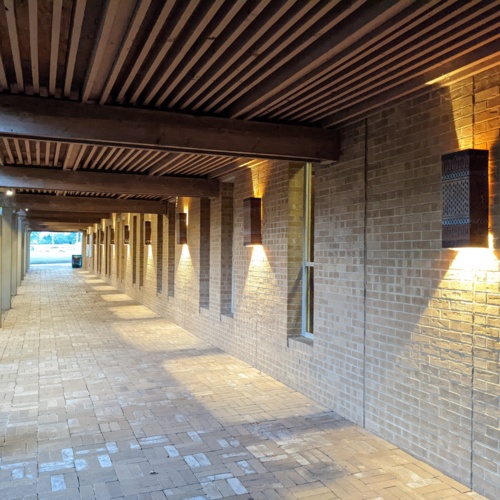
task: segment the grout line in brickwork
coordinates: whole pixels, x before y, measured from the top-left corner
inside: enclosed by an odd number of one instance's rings
[[[474,452],[474,420],[475,416],[474,399],[475,362],[475,314],[476,292],[475,294],[477,276],[474,272],[472,286],[472,325],[471,332],[472,336],[471,341],[471,392],[470,396],[471,400],[471,420],[470,451],[470,488],[473,489]]]
[[[366,412],[366,333],[367,335],[366,326],[367,321],[366,314],[367,286],[367,209],[368,195],[367,191],[368,179],[368,119],[365,117],[364,130],[365,134],[364,147],[364,206],[363,229],[363,369],[363,383],[362,406],[362,427],[365,428]]]

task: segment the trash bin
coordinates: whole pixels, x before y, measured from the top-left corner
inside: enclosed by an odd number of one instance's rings
[[[72,255],[72,268],[81,268],[82,266],[82,255]]]

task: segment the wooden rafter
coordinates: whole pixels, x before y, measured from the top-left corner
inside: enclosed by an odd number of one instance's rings
[[[24,167],[5,167],[0,167],[0,186],[12,188],[37,189],[60,191],[92,192],[97,193],[116,193],[138,195],[171,196],[213,197],[218,195],[218,181],[197,178],[167,177],[156,177],[141,175],[101,173],[93,172],[70,171],[53,168],[48,169]]]

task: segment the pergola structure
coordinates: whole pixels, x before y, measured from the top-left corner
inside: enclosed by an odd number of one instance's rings
[[[3,205],[30,209],[28,220],[34,229],[45,216],[65,222],[64,212],[69,211],[119,212],[125,199],[134,201],[134,211],[157,213],[157,203],[178,196],[210,197],[217,193],[218,181],[236,170],[251,167],[264,158],[325,162],[338,160],[339,146],[335,126],[395,99],[419,91],[438,79],[457,80],[498,62],[498,3],[494,1],[469,2],[447,1],[416,2],[409,0],[372,2],[362,1],[227,1],[83,0],[25,1],[5,0],[0,16],[0,186],[15,188],[20,198]]]
[[[15,252],[30,230],[87,231],[84,266],[165,316],[321,402],[490,497],[500,488],[500,448],[498,356],[498,259],[487,269],[460,278],[451,249],[442,249],[441,156],[459,149],[488,151],[490,168],[489,231],[497,245],[500,240],[497,180],[498,145],[500,4],[498,0],[1,0],[0,27],[0,204],[2,208],[2,306],[5,311],[27,267],[26,256]],[[242,227],[248,218],[241,202],[262,197],[264,256],[256,261],[243,245]],[[306,175],[314,167],[317,177],[312,210],[305,210]],[[189,210],[189,239],[173,222]],[[314,319],[314,336],[304,335],[305,309]],[[305,250],[307,238],[314,240],[315,251]]]

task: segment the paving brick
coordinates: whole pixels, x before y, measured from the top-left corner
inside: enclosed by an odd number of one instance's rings
[[[0,339],[0,387],[19,394],[29,391],[30,405],[15,407],[14,398],[2,403],[2,411],[10,418],[5,426],[0,419],[1,456],[0,467],[0,498],[13,498],[37,495],[41,498],[132,498],[136,499],[237,498],[294,499],[441,498],[472,499],[465,487],[281,383],[199,339],[169,321],[130,300],[116,311],[116,303],[106,298],[121,293],[111,287],[91,274],[64,266],[32,267],[14,301],[14,308],[7,314]],[[42,395],[48,379],[38,376],[48,366],[55,385],[63,381],[68,400]],[[21,335],[29,349],[30,370],[19,371],[19,364],[28,360],[7,346]],[[25,316],[33,319],[33,325],[19,330]]]

